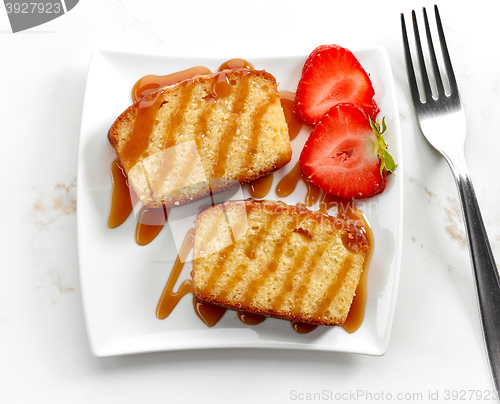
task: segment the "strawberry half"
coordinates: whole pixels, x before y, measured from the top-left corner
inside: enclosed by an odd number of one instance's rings
[[[339,104],[330,109],[312,131],[303,149],[299,159],[300,166],[305,176],[314,184],[326,192],[344,198],[365,198],[382,192],[385,187],[387,173],[395,170],[396,166],[392,158],[386,149],[387,146],[382,135],[385,130],[385,122],[382,120],[382,130],[379,124],[367,117],[362,110],[351,104]]]
[[[337,45],[321,45],[312,52],[306,61],[302,70],[302,76],[297,87],[295,108],[297,114],[306,124],[313,125],[317,124],[325,113],[333,106],[340,103],[351,103],[357,105],[369,116],[374,120],[379,111],[374,99],[374,90],[368,75],[351,51]]]

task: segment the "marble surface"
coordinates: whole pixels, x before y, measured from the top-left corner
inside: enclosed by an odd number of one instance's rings
[[[0,285],[0,400],[7,403],[166,402],[221,402],[237,398],[241,403],[314,401],[371,402],[396,401],[407,402],[495,401],[480,327],[473,278],[456,189],[449,169],[442,157],[432,149],[419,132],[410,102],[400,36],[400,12],[435,4],[428,1],[363,1],[339,3],[330,1],[239,1],[83,0],[67,15],[24,32],[12,34],[5,10],[0,7],[1,80],[0,119],[0,142],[3,191],[1,206],[5,214],[0,235],[3,280]],[[400,283],[391,341],[387,353],[381,357],[333,353],[256,350],[216,350],[160,353],[95,359],[89,350],[80,297],[76,215],[77,159],[80,122],[89,58],[94,47],[185,56],[241,57],[308,54],[317,44],[336,43],[351,48],[381,45],[387,49],[393,69],[399,106],[404,155],[404,227]],[[494,42],[500,37],[499,4],[496,0],[468,2],[438,1],[467,116],[468,130],[466,156],[495,256],[500,257],[500,192],[497,169],[500,140],[497,119],[500,103],[500,56]]]

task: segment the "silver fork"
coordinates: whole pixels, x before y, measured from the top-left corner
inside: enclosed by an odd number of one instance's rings
[[[460,197],[467,234],[476,287],[484,339],[496,390],[500,393],[500,280],[472,184],[465,161],[464,148],[466,133],[466,124],[458,90],[447,47],[438,9],[435,5],[436,24],[446,73],[449,85],[449,94],[446,94],[442,76],[437,59],[425,7],[423,13],[430,62],[435,83],[433,96],[429,75],[425,63],[415,11],[412,11],[412,17],[416,48],[420,70],[421,86],[423,94],[419,93],[415,71],[413,65],[404,17],[401,13],[401,19],[407,74],[416,115],[422,132],[427,139],[445,158],[453,173]]]

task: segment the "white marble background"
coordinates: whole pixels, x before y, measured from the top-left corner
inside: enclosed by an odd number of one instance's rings
[[[5,403],[222,402],[233,400],[244,403],[309,401],[307,394],[320,394],[316,401],[331,402],[343,394],[343,402],[393,402],[402,393],[400,402],[489,402],[484,397],[493,389],[483,346],[471,269],[455,185],[446,163],[427,143],[418,130],[409,100],[400,35],[400,12],[435,4],[428,1],[250,1],[82,0],[68,15],[22,33],[11,34],[5,10],[0,5],[0,156],[3,216],[0,237],[1,276],[0,289],[0,401]],[[393,68],[399,104],[404,153],[404,227],[400,285],[390,346],[384,357],[312,352],[249,350],[225,350],[161,353],[101,359],[93,358],[88,347],[80,297],[76,227],[76,199],[78,139],[87,68],[92,48],[106,48],[187,56],[265,56],[309,53],[316,45],[334,42],[351,48],[382,45],[387,48]],[[495,255],[500,261],[500,186],[498,178],[500,87],[500,56],[498,51],[500,3],[496,0],[462,2],[438,0],[468,119],[466,155]],[[465,390],[465,401],[453,396]]]

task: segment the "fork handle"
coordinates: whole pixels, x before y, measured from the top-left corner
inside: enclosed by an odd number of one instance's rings
[[[448,160],[456,180],[461,202],[467,234],[476,287],[484,339],[496,390],[500,393],[500,279],[495,262],[472,183],[467,170],[463,149],[454,161]]]

